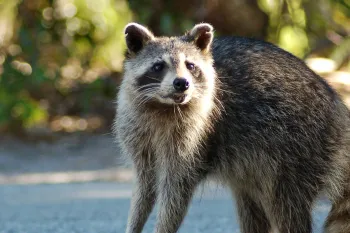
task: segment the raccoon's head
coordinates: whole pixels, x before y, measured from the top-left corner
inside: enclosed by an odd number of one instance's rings
[[[213,27],[206,23],[195,25],[193,29],[181,36],[175,37],[155,37],[152,32],[145,27],[136,23],[129,23],[125,28],[125,36],[127,47],[126,58],[124,64],[124,76],[122,87],[128,93],[130,98],[140,106],[150,103],[161,107],[177,105],[181,107],[202,102],[209,102],[212,98],[215,82],[215,74],[211,52],[211,46],[213,39]]]

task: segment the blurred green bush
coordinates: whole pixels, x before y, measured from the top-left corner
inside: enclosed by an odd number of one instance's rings
[[[120,78],[124,50],[123,29],[126,23],[134,20],[147,25],[158,35],[163,34],[167,35],[178,34],[192,27],[194,23],[205,21],[213,24],[217,35],[228,34],[257,37],[274,43],[302,58],[317,56],[333,59],[337,69],[349,69],[350,43],[350,0],[229,0],[188,1],[152,0],[21,0],[0,0],[0,131],[22,133],[29,129],[41,127],[55,131],[75,131],[94,130],[109,126],[114,116],[114,98]]]

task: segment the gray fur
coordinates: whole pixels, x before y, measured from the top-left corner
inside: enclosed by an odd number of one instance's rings
[[[140,233],[158,197],[159,207],[156,233],[176,233],[185,217],[189,203],[198,184],[211,174],[231,189],[236,198],[242,233],[267,233],[275,230],[281,233],[312,233],[311,210],[316,198],[323,192],[335,203],[325,226],[327,233],[348,233],[350,228],[349,214],[350,206],[350,182],[349,129],[350,123],[349,112],[338,95],[326,82],[307,67],[301,60],[271,44],[257,40],[235,37],[219,38],[212,40],[213,30],[209,24],[200,24],[184,35],[177,37],[150,37],[151,33],[146,28],[138,27],[145,31],[137,35],[146,35],[147,43],[142,43],[142,48],[132,53],[128,53],[124,65],[124,77],[118,96],[117,114],[114,130],[124,155],[132,159],[136,170],[136,184],[126,233]],[[175,77],[183,77],[191,81],[189,90],[185,92],[187,100],[179,105],[171,101],[175,91],[170,84]],[[162,74],[149,72],[157,61],[165,64]],[[197,69],[189,71],[186,64],[193,61]]]

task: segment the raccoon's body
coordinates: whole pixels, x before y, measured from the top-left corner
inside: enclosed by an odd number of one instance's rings
[[[324,191],[334,203],[326,225],[326,233],[350,233],[350,182],[349,129],[350,123],[349,112],[335,91],[321,78],[309,69],[301,60],[271,44],[257,40],[234,37],[213,39],[212,27],[207,24],[198,24],[188,33],[179,37],[156,37],[143,26],[133,23],[125,28],[128,51],[124,66],[124,77],[119,93],[115,130],[124,155],[132,158],[136,171],[136,186],[133,196],[126,233],[140,233],[158,197],[160,203],[156,233],[175,233],[181,224],[196,186],[209,175],[213,175],[231,188],[237,202],[242,233],[268,233],[274,230],[281,233],[312,233],[311,209],[316,198]]]

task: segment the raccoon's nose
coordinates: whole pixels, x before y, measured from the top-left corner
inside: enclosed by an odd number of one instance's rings
[[[174,85],[175,90],[180,91],[184,91],[188,89],[190,84],[185,78],[176,78],[173,82],[173,87]]]

